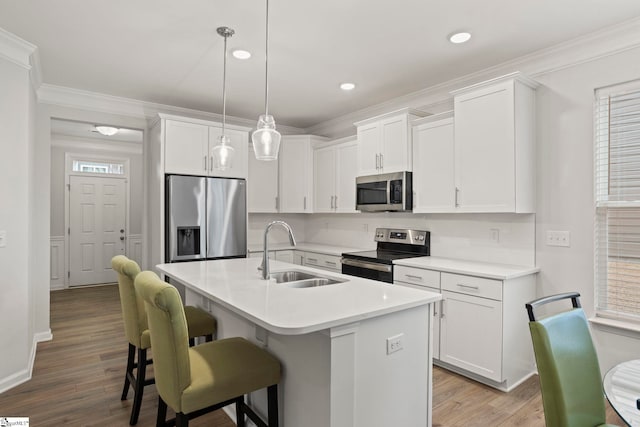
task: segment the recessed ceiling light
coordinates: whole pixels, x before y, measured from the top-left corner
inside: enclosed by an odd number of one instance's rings
[[[452,34],[449,38],[450,42],[455,43],[453,44],[458,44],[467,42],[471,37],[471,34],[467,32],[460,32],[458,33]]]
[[[107,126],[95,126],[95,129],[101,134],[107,136],[112,136],[118,133],[119,129],[115,127]]]
[[[240,59],[247,59],[251,57],[251,53],[245,50],[237,49],[233,51],[232,50],[232,54],[235,58]]]
[[[353,83],[342,83],[340,86],[341,89],[345,91],[349,91],[354,89],[355,88],[355,84]]]

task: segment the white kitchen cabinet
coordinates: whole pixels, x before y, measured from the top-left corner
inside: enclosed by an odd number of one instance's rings
[[[165,120],[165,162],[164,173],[243,178],[247,178],[248,132],[228,128],[224,131],[230,139],[230,145],[235,149],[235,158],[231,168],[225,170],[213,169],[212,149],[218,144],[218,139],[221,134],[221,127],[207,125],[207,124],[176,120]]]
[[[282,137],[279,156],[279,212],[286,213],[313,213],[313,157],[312,144],[324,142],[326,138],[308,135],[289,135]]]
[[[455,134],[455,179],[457,212],[505,212],[528,213],[535,212],[535,88],[537,84],[518,73],[509,75],[452,92],[454,96]]]
[[[428,115],[427,113],[411,109],[404,109],[390,113],[354,123],[357,127],[358,149],[358,175],[369,175],[412,170],[412,138],[410,124],[412,120]]]
[[[400,285],[437,293],[441,293],[440,284],[440,272],[436,271],[403,266],[394,266],[394,272],[393,283]],[[440,323],[442,304],[442,300],[433,304],[432,333],[432,338],[433,358],[436,360],[440,359]]]
[[[351,137],[340,139],[337,143],[328,146],[324,146],[314,149],[314,212],[332,212],[351,213],[356,212],[355,205],[355,185],[357,158],[357,141]]]
[[[455,211],[454,139],[454,133],[453,112],[448,112],[427,117],[413,121],[413,213],[427,213],[450,212]]]
[[[273,213],[278,212],[278,161],[264,161],[256,159],[252,147],[248,156],[248,213]]]
[[[341,257],[337,256],[319,253],[309,252],[304,251],[303,265],[322,269],[334,272],[341,272],[342,267],[341,262]]]
[[[291,263],[291,264],[302,265],[303,252],[294,250],[270,250],[268,255],[269,259],[279,261]],[[255,252],[251,252],[249,255],[250,258],[262,258],[264,252],[260,251]]]

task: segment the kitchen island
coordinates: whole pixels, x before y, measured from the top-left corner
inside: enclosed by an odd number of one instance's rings
[[[271,272],[294,270],[343,281],[339,283],[318,287],[298,288],[296,284],[262,280],[257,269],[261,259],[245,258],[157,265],[158,270],[168,276],[173,284],[185,286],[185,303],[198,305],[216,316],[219,323],[218,338],[241,336],[264,346],[282,362],[283,375],[279,390],[281,427],[336,427],[405,425],[410,426],[431,426],[431,324],[432,304],[442,298],[437,294],[275,261],[271,262]],[[252,406],[260,413],[266,413],[266,393],[257,392],[250,397]]]

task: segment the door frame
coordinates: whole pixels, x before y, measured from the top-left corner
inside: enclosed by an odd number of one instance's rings
[[[68,290],[70,283],[69,279],[70,269],[70,239],[69,235],[70,227],[70,176],[77,176],[98,177],[116,179],[124,179],[125,183],[125,255],[128,255],[130,219],[130,162],[129,158],[123,157],[74,152],[65,152],[65,159],[64,219],[65,227],[64,226],[65,257],[64,288]],[[72,172],[73,160],[86,160],[91,161],[120,163],[124,164],[124,175],[111,175],[83,172]]]

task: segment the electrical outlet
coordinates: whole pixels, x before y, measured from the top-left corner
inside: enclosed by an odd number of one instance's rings
[[[390,354],[398,351],[402,349],[403,347],[403,338],[404,334],[399,334],[394,336],[387,338],[386,342],[387,344],[387,354]]]
[[[550,230],[546,232],[546,244],[549,246],[553,246],[570,247],[570,231],[554,231]]]
[[[500,230],[497,228],[492,228],[490,229],[491,235],[491,240],[496,241],[494,242],[499,243],[500,237]]]

